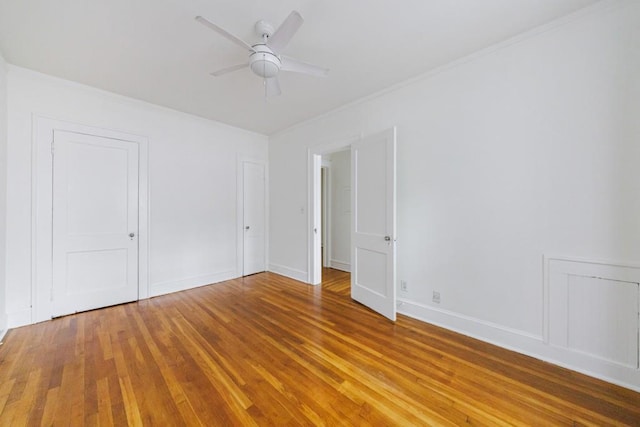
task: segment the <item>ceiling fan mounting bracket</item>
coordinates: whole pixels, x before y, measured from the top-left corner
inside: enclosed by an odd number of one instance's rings
[[[258,20],[260,21],[257,21],[254,28],[256,33],[260,38],[264,38],[266,36],[267,38],[272,36],[274,32],[274,26],[269,23],[263,20]]]

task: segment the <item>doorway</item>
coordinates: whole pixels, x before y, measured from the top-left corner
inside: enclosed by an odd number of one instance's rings
[[[351,167],[350,148],[322,154],[322,209],[321,234],[323,239],[322,246],[322,266],[347,272],[351,272]]]
[[[350,211],[350,249],[351,297],[395,322],[396,314],[396,131],[395,127],[379,133],[341,143],[330,144],[310,149],[308,160],[309,182],[309,240],[308,283],[315,285],[321,284],[322,278],[322,201],[321,178],[322,156],[329,153],[349,149],[351,158]]]
[[[104,290],[113,294],[124,292],[113,301],[148,298],[148,144],[147,137],[35,116],[34,121],[34,152],[32,172],[33,211],[32,216],[32,290],[31,323],[41,322],[70,310],[69,307],[54,307],[63,298],[57,298],[56,294],[73,293],[75,298],[83,298],[82,293],[88,290],[94,302],[83,306],[73,307],[71,311],[87,310],[99,299],[101,306],[117,303],[97,295]],[[78,191],[88,191],[89,186],[70,188],[66,203],[70,209],[65,215],[72,215],[67,222],[71,227],[62,233],[67,241],[54,239],[54,205],[64,199],[54,198],[54,191],[59,192],[62,187],[54,188],[54,173],[59,173],[64,166],[57,165],[58,172],[54,172],[55,140],[58,135],[63,146],[68,143],[74,145],[67,160],[71,159],[73,173],[79,175],[71,178],[82,185],[89,185],[90,181],[84,182],[78,177],[92,169],[91,164],[98,168],[105,167],[92,182],[102,189],[89,196],[97,199],[86,200]],[[119,191],[121,203],[126,198],[127,208],[109,219],[118,218],[113,222],[95,221],[91,214],[111,198],[101,192],[111,192],[116,188],[127,188],[125,197]],[[115,289],[105,289],[105,283],[98,283],[92,288],[79,288],[85,277],[91,275],[91,264],[111,272],[118,271]],[[73,254],[77,244],[85,245],[85,254],[71,255],[76,267],[59,276],[60,270],[57,265],[54,272],[54,250],[59,254]],[[64,279],[62,283],[75,284],[66,290],[54,284],[54,274]],[[107,178],[111,174],[119,177],[119,184],[111,188]],[[109,157],[108,167],[95,158]],[[100,248],[93,256],[90,246],[96,243]],[[112,242],[99,241],[111,233]],[[125,258],[131,267],[123,267]],[[89,240],[81,243],[84,233]],[[116,267],[113,271],[108,267],[109,263]],[[78,156],[83,159],[78,163],[74,159]],[[56,224],[61,224],[61,218],[56,218]],[[55,232],[60,238],[61,228]]]
[[[334,153],[349,151],[352,142],[358,139],[353,139],[329,144],[314,148],[309,150],[308,166],[309,176],[309,199],[308,240],[309,244],[308,259],[308,284],[319,285],[322,280],[322,266],[331,266],[332,250],[332,235],[326,232],[331,230],[333,226],[330,211],[333,209],[331,205],[334,172],[331,163],[331,158]],[[326,259],[323,255],[323,242],[326,243]],[[327,174],[323,179],[323,169]],[[326,187],[323,192],[323,182]],[[350,172],[347,175],[350,180]],[[325,219],[327,224],[323,224]],[[328,229],[326,231],[323,225]]]

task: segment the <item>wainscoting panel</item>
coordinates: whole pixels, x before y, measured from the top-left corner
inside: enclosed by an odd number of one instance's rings
[[[636,370],[640,367],[639,342],[640,275],[638,268],[580,261],[551,259],[547,261],[548,272],[548,294],[547,305],[548,343],[590,359],[604,370],[611,365]]]

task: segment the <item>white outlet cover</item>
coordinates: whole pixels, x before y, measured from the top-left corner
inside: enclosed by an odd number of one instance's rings
[[[435,303],[440,303],[440,292],[436,291],[433,291],[432,300]]]

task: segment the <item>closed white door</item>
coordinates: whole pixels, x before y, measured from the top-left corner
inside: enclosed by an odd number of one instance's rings
[[[352,246],[351,293],[352,298],[394,321],[396,317],[395,293],[396,261],[395,187],[396,183],[395,164],[395,128],[382,133],[367,137],[351,145],[352,177]]]
[[[138,292],[138,144],[131,142],[56,130],[54,134],[53,151],[53,317],[137,300]]]
[[[251,162],[243,162],[243,268],[243,276],[265,271],[266,267],[265,254],[265,174],[264,165]]]

